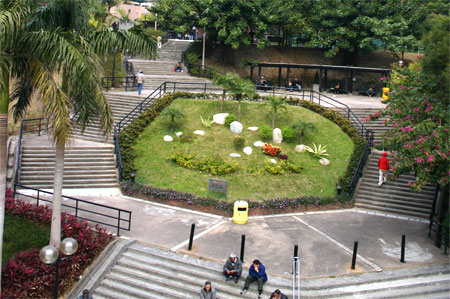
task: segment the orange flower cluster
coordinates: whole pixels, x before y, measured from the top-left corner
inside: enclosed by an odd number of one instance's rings
[[[273,146],[272,144],[264,144],[263,149],[264,154],[270,155],[274,157],[278,155],[281,151],[280,147]]]

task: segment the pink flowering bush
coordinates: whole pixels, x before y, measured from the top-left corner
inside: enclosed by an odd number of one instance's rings
[[[425,184],[437,182],[444,185],[448,183],[450,174],[449,161],[450,152],[449,145],[449,122],[450,116],[448,106],[448,83],[445,76],[430,76],[422,72],[419,64],[413,64],[404,68],[398,68],[392,71],[392,79],[390,85],[391,92],[389,97],[387,108],[372,118],[380,117],[385,115],[389,117],[387,124],[391,130],[383,137],[383,146],[393,152],[392,166],[394,178],[404,173],[415,172],[416,182],[409,182],[408,185],[415,190],[420,190]]]

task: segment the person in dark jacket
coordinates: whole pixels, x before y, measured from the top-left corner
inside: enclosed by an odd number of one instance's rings
[[[223,267],[223,273],[226,277],[226,281],[228,281],[234,278],[234,282],[237,283],[240,276],[241,276],[242,270],[242,262],[237,258],[236,254],[232,253],[228,259]]]
[[[249,269],[249,275],[247,276],[243,290],[242,289],[241,294],[243,294],[247,291],[249,286],[251,282],[257,281],[259,294],[258,299],[260,299],[263,291],[263,285],[267,280],[268,279],[267,275],[265,271],[265,267],[259,260],[255,259]]]
[[[271,295],[270,299],[288,299],[288,298],[285,294],[281,293],[282,292],[278,289],[276,289]]]
[[[216,299],[216,292],[214,288],[212,288],[211,283],[210,281],[206,281],[205,284],[205,286],[201,289],[200,294],[200,299]]]

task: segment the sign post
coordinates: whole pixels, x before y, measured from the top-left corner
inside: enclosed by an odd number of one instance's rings
[[[209,192],[212,191],[223,193],[225,194],[225,200],[227,196],[227,181],[213,178],[210,178],[208,181],[208,191],[207,196],[209,199]]]

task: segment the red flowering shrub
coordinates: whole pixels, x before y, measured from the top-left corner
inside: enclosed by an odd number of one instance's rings
[[[2,289],[1,298],[51,298],[55,281],[55,265],[48,266],[40,261],[39,256],[40,248],[19,253],[7,262],[2,269]],[[73,255],[66,258],[60,262],[60,281],[59,290],[61,294],[71,286],[76,278],[81,275],[84,270],[100,253],[112,239],[112,235],[106,232],[106,229],[98,226],[93,227],[84,220],[76,219],[74,216],[63,213],[61,221],[62,229],[62,238],[71,237],[77,240],[79,245],[77,252]],[[7,191],[5,206],[6,213],[22,216],[45,225],[51,224],[51,210],[46,206],[36,206],[19,200],[15,201],[11,196],[11,192]]]
[[[278,155],[281,151],[280,147],[273,146],[272,144],[264,144],[264,145],[262,149],[265,155],[266,154],[274,157]]]

